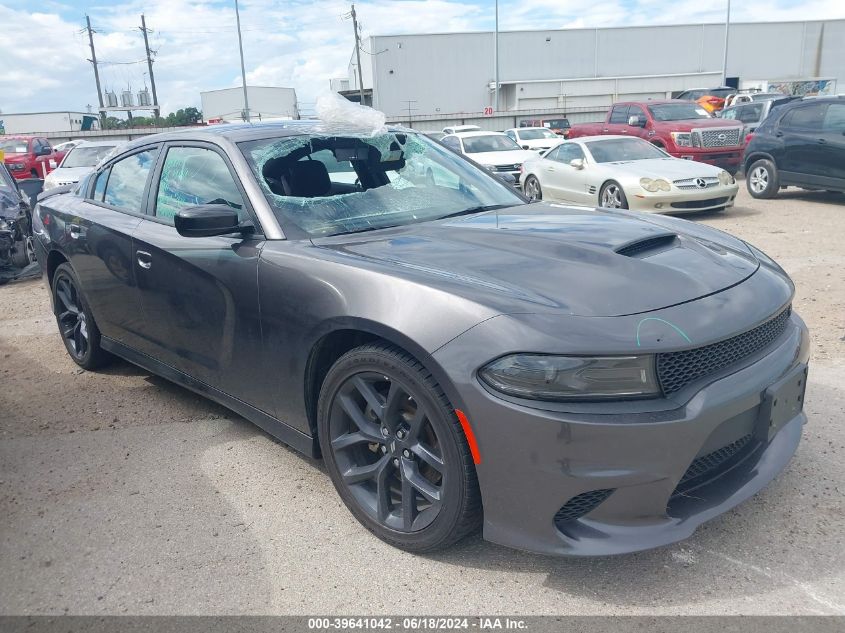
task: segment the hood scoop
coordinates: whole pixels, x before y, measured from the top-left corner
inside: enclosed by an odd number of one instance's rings
[[[636,257],[641,258],[667,249],[672,248],[678,244],[679,240],[678,236],[673,233],[667,233],[646,238],[627,243],[615,250],[616,253],[627,257]]]

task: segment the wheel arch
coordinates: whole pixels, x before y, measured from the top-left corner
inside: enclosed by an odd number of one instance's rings
[[[774,158],[769,152],[757,151],[743,158],[743,171],[747,174],[752,164],[758,160],[768,160],[772,162],[777,170],[778,166]]]
[[[66,256],[56,249],[51,249],[47,257],[46,267],[48,284],[52,288],[53,277],[58,266],[64,263],[70,263]]]
[[[376,342],[383,342],[394,346],[409,354],[429,372],[443,390],[453,408],[462,408],[462,402],[446,372],[426,349],[407,335],[385,324],[361,318],[344,318],[324,325],[314,338],[315,342],[311,345],[305,366],[304,385],[304,399],[308,424],[314,438],[317,439],[317,406],[320,390],[329,369],[344,354],[357,347]]]

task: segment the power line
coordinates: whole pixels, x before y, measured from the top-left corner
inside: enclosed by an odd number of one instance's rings
[[[92,63],[94,72],[97,91],[100,109],[100,113],[101,119],[105,120],[103,109],[104,105],[101,88],[97,61],[93,39],[93,31],[91,27],[89,16],[86,15],[86,22],[90,48],[91,52],[91,58],[89,61]]]

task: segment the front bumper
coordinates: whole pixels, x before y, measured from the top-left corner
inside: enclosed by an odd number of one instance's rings
[[[698,190],[680,190],[675,187],[669,192],[648,192],[638,187],[632,193],[627,195],[629,209],[633,210],[656,213],[670,213],[674,214],[689,213],[725,208],[733,206],[739,187],[737,183],[729,185],[720,185]]]
[[[701,162],[719,167],[732,173],[736,172],[741,164],[744,148],[739,148],[729,151],[709,150],[700,148],[680,147],[675,151],[669,152],[673,157]]]
[[[461,403],[477,438],[481,459],[477,466],[484,507],[484,536],[487,540],[519,549],[554,555],[603,555],[627,553],[665,545],[690,537],[697,527],[754,495],[782,471],[797,448],[806,416],[800,411],[784,422],[779,431],[769,440],[765,395],[768,388],[788,375],[804,373],[809,354],[808,332],[800,318],[793,313],[785,331],[772,345],[736,368],[707,379],[684,396],[647,401],[555,407],[540,409],[494,395],[475,378],[458,385]],[[457,356],[487,338],[480,325],[462,336],[463,345],[448,345],[434,356],[444,365],[461,362]],[[741,444],[741,448],[704,476],[682,486],[695,467]],[[556,521],[562,511],[580,499],[586,499],[586,513]]]

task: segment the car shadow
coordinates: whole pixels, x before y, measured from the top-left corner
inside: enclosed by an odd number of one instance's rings
[[[836,205],[845,206],[845,193],[832,192],[826,191],[813,191],[792,187],[788,187],[787,189],[779,191],[776,199],[792,200],[819,204]]]

